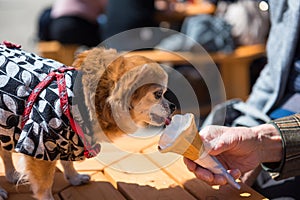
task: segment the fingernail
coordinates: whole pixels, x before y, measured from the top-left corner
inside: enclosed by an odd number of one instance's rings
[[[210,182],[212,181],[212,177],[209,175],[205,174],[204,177],[205,181]]]
[[[241,175],[241,173],[238,169],[234,169],[234,171],[233,169],[231,173],[234,178],[239,178]]]

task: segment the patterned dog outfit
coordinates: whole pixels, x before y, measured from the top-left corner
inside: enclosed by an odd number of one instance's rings
[[[42,58],[37,55],[23,51],[18,46],[0,45],[0,142],[2,147],[7,150],[12,150],[29,155],[35,158],[45,160],[56,160],[58,159],[71,161],[84,159],[84,144],[78,134],[70,127],[70,123],[66,115],[63,114],[60,101],[57,81],[53,80],[39,95],[34,103],[28,119],[24,125],[23,129],[21,129],[21,120],[28,97],[38,84],[45,79],[49,73],[65,65],[54,60]],[[82,75],[79,71],[73,70],[64,72],[68,97],[68,102],[71,107],[71,111],[74,119],[84,132],[84,139],[90,142],[93,140],[93,135],[90,121],[88,116],[87,109],[84,104],[81,80]]]

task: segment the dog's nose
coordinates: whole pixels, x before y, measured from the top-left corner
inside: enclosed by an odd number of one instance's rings
[[[170,102],[169,107],[172,114],[176,109],[176,105],[172,103],[171,104]]]

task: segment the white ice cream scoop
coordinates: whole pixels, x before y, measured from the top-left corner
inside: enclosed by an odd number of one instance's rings
[[[214,173],[223,175],[227,180],[229,184],[238,189],[240,189],[240,186],[215,157],[211,156],[204,150],[204,146],[201,139],[197,128],[195,123],[194,114],[188,113],[184,115],[174,115],[172,118],[171,124],[164,129],[159,141],[159,145],[158,147],[159,151],[163,153],[172,152],[179,154],[192,160],[196,163],[203,167],[208,169]]]

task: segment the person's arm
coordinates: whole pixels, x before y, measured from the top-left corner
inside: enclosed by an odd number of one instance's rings
[[[273,177],[277,180],[287,178],[293,176],[300,175],[300,114],[296,114],[291,116],[271,121],[272,124],[277,128],[280,133],[282,137],[282,142],[284,147],[283,150],[283,159],[278,163],[265,163],[262,165],[267,171],[271,172]]]

